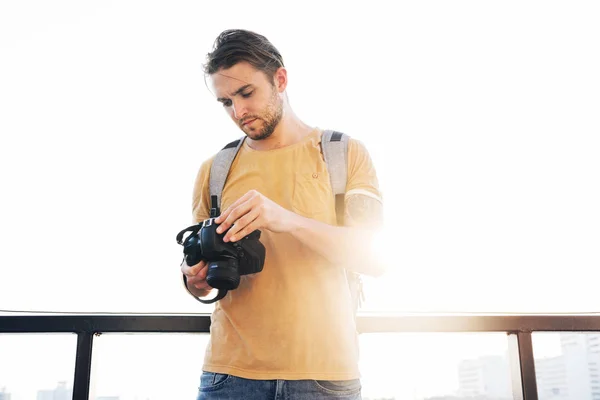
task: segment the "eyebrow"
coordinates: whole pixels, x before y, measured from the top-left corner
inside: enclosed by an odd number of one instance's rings
[[[232,95],[232,97],[237,95],[241,93],[247,89],[248,88],[252,86],[251,84],[246,84],[248,85],[245,85],[236,90]],[[226,100],[228,100],[228,98],[224,98],[220,97],[222,98],[217,98],[217,101],[222,102],[223,102]]]

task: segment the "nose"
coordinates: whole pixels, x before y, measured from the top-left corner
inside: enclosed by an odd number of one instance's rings
[[[236,119],[240,120],[244,118],[248,113],[247,111],[247,107],[245,105],[242,101],[238,101],[236,102],[234,101],[232,105],[232,109],[233,115]]]

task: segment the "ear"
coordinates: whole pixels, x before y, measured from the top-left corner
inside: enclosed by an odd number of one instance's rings
[[[287,86],[288,81],[287,78],[287,71],[284,67],[280,67],[275,73],[273,77],[275,87],[276,87],[279,93],[280,93],[284,92]]]

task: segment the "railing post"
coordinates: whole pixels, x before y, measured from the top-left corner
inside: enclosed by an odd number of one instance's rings
[[[73,400],[89,400],[89,395],[91,372],[92,351],[93,343],[93,333],[89,332],[78,332],[76,360],[74,376],[73,391]]]
[[[533,352],[531,332],[519,332],[517,333],[508,333],[508,350],[509,354],[511,375],[513,398],[515,400],[538,400],[537,383],[536,378],[534,357]]]

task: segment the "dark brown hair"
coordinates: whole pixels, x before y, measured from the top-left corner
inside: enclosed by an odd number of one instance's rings
[[[265,37],[257,33],[246,30],[237,29],[235,30],[225,30],[216,39],[213,46],[213,51],[207,54],[207,62],[204,66],[204,73],[211,75],[222,69],[227,69],[240,62],[245,61],[264,73],[271,79],[277,69],[284,66],[282,56],[272,43]]]

